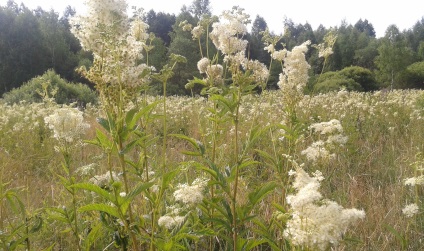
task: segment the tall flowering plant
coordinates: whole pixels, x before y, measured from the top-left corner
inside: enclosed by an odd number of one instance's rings
[[[76,16],[71,21],[73,34],[80,40],[83,49],[92,52],[94,59],[93,64],[89,69],[81,68],[80,72],[94,84],[99,93],[105,117],[97,119],[102,129],[97,129],[96,138],[88,142],[101,148],[107,157],[108,178],[105,184],[101,185],[97,182],[91,182],[74,184],[73,188],[88,190],[95,193],[99,199],[93,203],[83,206],[79,210],[83,212],[96,211],[104,218],[106,215],[108,220],[102,221],[113,233],[114,243],[123,250],[130,248],[137,250],[148,245],[153,250],[155,246],[154,237],[156,230],[156,215],[164,193],[164,187],[160,188],[160,196],[145,195],[149,200],[149,205],[141,204],[141,210],[137,212],[134,208],[135,198],[141,193],[154,192],[149,189],[153,184],[148,167],[147,148],[151,139],[147,131],[148,124],[152,121],[151,115],[153,110],[160,102],[138,104],[137,99],[141,92],[147,88],[155,69],[146,63],[140,63],[144,53],[148,53],[152,48],[147,42],[150,37],[147,31],[148,25],[142,21],[140,16],[130,20],[127,15],[127,3],[123,0],[87,0],[88,13],[83,16]],[[154,76],[165,82],[172,74],[172,67],[167,67]],[[139,220],[142,214],[149,215],[152,221]],[[166,113],[166,106],[164,101],[164,113]],[[117,178],[116,173],[120,173],[121,177]],[[168,183],[162,182],[163,187]],[[167,143],[164,136],[164,145]]]
[[[242,8],[235,7],[231,10],[223,12],[218,21],[212,23],[202,20],[191,31],[194,39],[200,39],[200,35],[205,35],[217,49],[217,54],[210,58],[206,57],[209,53],[198,61],[198,70],[205,78],[190,80],[186,87],[191,87],[195,84],[203,85],[202,93],[208,96],[211,105],[209,117],[212,123],[211,140],[205,138],[204,143],[197,140],[178,135],[178,137],[188,140],[196,150],[189,154],[201,156],[203,161],[196,166],[210,175],[209,197],[203,200],[202,210],[205,215],[202,219],[207,226],[213,229],[224,229],[213,234],[224,241],[222,248],[233,250],[251,249],[261,244],[262,240],[247,239],[246,226],[252,223],[253,213],[260,201],[275,188],[275,183],[267,183],[243,192],[250,195],[246,206],[245,198],[241,198],[242,184],[242,177],[248,167],[252,167],[257,163],[249,156],[256,142],[264,130],[257,127],[250,129],[247,139],[241,138],[241,127],[243,126],[241,116],[241,107],[244,96],[252,94],[255,89],[265,86],[269,73],[267,67],[258,61],[249,59],[246,55],[246,49],[249,42],[243,38],[247,33],[247,25],[250,21],[248,16]],[[227,141],[232,150],[226,153],[230,156],[230,161],[222,164],[219,159],[219,147],[220,127],[230,124],[231,141]],[[212,236],[209,240],[208,250],[214,250],[218,245]],[[189,28],[186,23],[182,23],[183,27]],[[204,34],[209,28],[211,32]],[[212,51],[206,48],[207,52]],[[245,140],[244,144],[240,143]]]

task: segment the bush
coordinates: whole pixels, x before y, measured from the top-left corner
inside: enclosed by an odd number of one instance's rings
[[[352,79],[337,74],[330,78],[327,78],[322,81],[318,82],[315,86],[315,91],[321,93],[325,93],[333,91],[338,91],[344,88],[345,89],[349,91],[361,91],[363,90],[360,84],[356,82]]]
[[[347,78],[352,79],[361,86],[364,91],[370,91],[377,90],[378,88],[376,80],[372,72],[369,70],[365,68],[357,66],[350,66],[352,67],[347,67],[338,72]]]
[[[9,104],[19,103],[20,101],[35,102],[41,102],[46,95],[52,98],[59,104],[67,104],[77,102],[81,105],[84,105],[88,103],[97,104],[97,94],[86,85],[79,83],[70,83],[60,77],[60,75],[56,74],[54,70],[49,70],[41,76],[36,77],[32,79],[18,88],[14,89],[3,95],[4,101]]]
[[[417,62],[408,66],[405,73],[406,80],[407,86],[405,87],[412,88],[416,88],[423,89],[424,87],[424,61],[420,61],[422,62]]]
[[[357,66],[350,66],[338,71],[327,72],[318,77],[318,82],[314,85],[314,91],[324,93],[322,92],[336,91],[344,88],[350,91],[372,91],[378,89],[377,83],[371,71],[367,69]]]

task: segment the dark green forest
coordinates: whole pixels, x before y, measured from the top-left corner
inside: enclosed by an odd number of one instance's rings
[[[321,25],[314,31],[309,23],[298,24],[287,18],[283,21],[284,30],[278,45],[289,50],[307,40],[314,44],[323,43],[325,36],[331,31],[338,37],[333,47],[333,52],[324,65],[324,59],[319,57],[317,49],[311,49],[306,56],[311,68],[308,92],[322,92],[336,90],[343,86],[349,90],[362,91],[369,91],[386,88],[424,88],[424,16],[412,27],[401,32],[395,24],[387,27],[384,37],[377,38],[373,25],[366,20],[359,19],[354,25],[342,21],[338,27],[325,27]],[[78,41],[70,31],[69,19],[77,13],[70,5],[60,14],[52,10],[44,10],[40,8],[32,10],[23,5],[10,0],[5,6],[0,6],[0,96],[27,83],[32,79],[51,70],[70,83],[82,83],[91,86],[89,82],[80,76],[75,70],[81,66],[90,66],[92,60],[91,53],[82,50]],[[192,93],[184,87],[193,76],[200,77],[196,65],[201,56],[198,48],[198,41],[193,40],[190,32],[185,31],[178,25],[185,19],[195,27],[203,15],[211,15],[209,0],[194,0],[190,6],[182,6],[178,15],[148,10],[143,15],[144,21],[149,25],[152,35],[149,41],[154,48],[149,52],[149,63],[159,70],[166,64],[170,53],[181,54],[187,58],[187,63],[178,66],[173,77],[168,83],[168,92],[172,95],[187,95]],[[267,26],[266,17],[257,16],[252,18],[251,31],[245,37],[249,42],[247,55],[270,66],[271,56],[264,50],[263,37]],[[281,65],[272,64],[268,88],[277,89],[278,75],[281,71]],[[160,93],[161,84],[152,82],[151,94]]]

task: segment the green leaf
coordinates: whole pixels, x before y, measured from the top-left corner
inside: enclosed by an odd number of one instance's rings
[[[141,183],[137,186],[136,186],[134,190],[130,191],[125,197],[125,198],[122,203],[122,212],[125,214],[132,200],[138,195],[142,192],[146,190],[154,185],[154,182],[149,182],[147,183]]]
[[[96,130],[96,138],[98,142],[98,145],[104,149],[112,149],[113,144],[111,140],[109,139],[107,135],[104,134],[101,130],[97,129]]]
[[[171,134],[168,136],[172,136],[181,139],[185,140],[191,144],[198,152],[188,151],[184,151],[183,153],[187,155],[196,156],[201,156],[205,153],[205,149],[202,143],[193,138],[189,137],[185,135],[179,134]]]
[[[138,109],[137,108],[133,108],[126,113],[125,122],[129,130],[133,130],[135,127],[137,121],[135,119],[134,121],[134,116],[137,112]]]
[[[38,215],[37,215],[31,219],[33,219],[33,221],[34,221],[32,226],[29,232],[32,233],[38,232],[41,228],[43,224],[43,218]]]
[[[97,118],[97,121],[106,131],[111,132],[110,127],[109,121],[107,119],[101,118]]]
[[[51,219],[65,223],[69,223],[70,221],[67,214],[64,209],[58,208],[48,208],[47,210],[49,219]]]
[[[131,150],[137,145],[139,141],[142,141],[139,139],[135,139],[137,140],[134,140],[124,146],[119,153],[119,154],[123,155],[128,153]]]
[[[94,204],[90,204],[80,207],[79,210],[80,212],[93,211],[99,211],[104,212],[117,218],[121,218],[117,208],[114,207],[106,204],[100,203],[92,203]]]
[[[249,201],[251,205],[255,205],[261,200],[269,193],[273,191],[277,186],[277,183],[275,182],[268,182],[256,189],[256,190],[252,192],[248,195]]]
[[[90,183],[78,183],[73,185],[72,185],[69,187],[91,191],[102,197],[110,202],[114,202],[115,200],[113,195],[111,194],[106,190],[94,184]]]
[[[53,244],[47,248],[42,250],[43,251],[52,251],[54,247],[56,244],[55,243]]]
[[[406,238],[399,233],[399,232],[389,225],[384,224],[385,228],[389,230],[396,238],[399,242],[402,248],[402,250],[406,250],[408,246],[408,242]]]
[[[249,240],[241,238],[238,238],[237,241],[237,250],[242,251],[246,251],[251,250],[260,245],[266,243],[266,241],[262,239],[249,239]]]
[[[101,233],[100,231],[102,226],[101,224],[97,224],[93,226],[92,226],[89,233],[86,238],[84,238],[83,246],[85,251],[91,251],[91,248],[92,246],[98,238]]]

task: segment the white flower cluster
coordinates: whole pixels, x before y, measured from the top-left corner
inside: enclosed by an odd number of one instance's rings
[[[411,186],[420,185],[424,185],[424,175],[419,175],[421,176],[413,177],[405,179],[404,184],[408,186],[408,185]]]
[[[65,108],[67,107],[55,109],[53,114],[45,117],[44,120],[48,127],[53,130],[55,138],[62,143],[71,143],[75,141],[80,139],[81,135],[91,126],[89,124],[84,122],[83,112],[82,112],[75,108]]]
[[[281,54],[283,58],[282,59],[284,64],[283,71],[280,75],[278,85],[284,94],[285,100],[289,102],[294,104],[298,102],[303,96],[303,90],[307,83],[309,77],[308,72],[310,66],[305,58],[305,54],[308,50],[308,45],[310,45],[310,41],[306,41],[301,45],[295,47],[290,51],[285,51]]]
[[[168,229],[172,229],[177,226],[179,226],[184,222],[185,218],[184,216],[174,215],[175,216],[169,215],[163,215],[165,216],[161,216],[158,220],[158,225],[162,227],[164,227]]]
[[[185,216],[178,215],[181,214],[182,208],[181,208],[177,206],[170,206],[166,208],[167,214],[162,216],[158,219],[158,225],[165,228],[169,229],[169,230],[181,225],[184,221],[185,220]]]
[[[249,21],[249,16],[245,14],[243,9],[238,7],[234,7],[232,11],[224,11],[220,18],[225,19],[221,22],[216,22],[212,24],[213,31],[210,33],[210,37],[215,46],[223,53],[226,55],[233,55],[246,49],[248,42],[247,40],[240,39],[239,37],[244,35],[247,33],[247,29],[246,25]]]
[[[112,182],[113,181],[119,181],[119,179],[118,175],[114,172],[112,172],[112,175],[109,171],[101,175],[96,175],[90,179],[89,178],[89,182],[98,186],[102,188],[107,188]]]
[[[191,32],[192,34],[193,39],[200,39],[202,34],[205,32],[203,26],[199,25],[195,27],[194,27]]]
[[[77,16],[71,19],[71,31],[79,40],[83,48],[93,52],[95,62],[102,65],[93,67],[92,70],[101,71],[102,82],[110,84],[124,83],[133,87],[148,81],[148,79],[143,79],[139,77],[143,71],[152,71],[155,69],[143,64],[138,64],[139,60],[143,57],[142,53],[143,49],[146,45],[145,41],[149,38],[147,31],[148,25],[139,19],[135,19],[130,22],[126,12],[127,5],[125,0],[88,0],[86,3],[88,11],[87,16]]]
[[[402,212],[406,217],[410,218],[417,214],[419,210],[419,208],[417,204],[413,203],[411,204],[409,204],[405,206],[402,210]]]
[[[306,149],[301,152],[302,155],[306,155],[307,159],[311,161],[315,161],[319,159],[327,160],[335,158],[335,154],[330,152],[336,145],[339,146],[346,144],[348,137],[343,135],[343,128],[339,120],[333,119],[327,122],[315,123],[309,126],[309,129],[322,136],[327,134],[327,141],[319,140],[313,143]]]
[[[314,173],[314,177],[310,177],[302,168],[297,168],[296,172],[292,171],[290,172],[296,176],[293,186],[298,192],[287,196],[287,201],[291,208],[291,218],[287,223],[287,227],[283,235],[290,240],[293,244],[305,247],[309,249],[313,249],[326,250],[330,244],[337,245],[341,239],[343,234],[351,224],[365,217],[365,213],[363,210],[351,209],[345,209],[334,201],[328,200],[323,200],[321,193],[317,190],[320,186],[320,182],[323,178],[320,172]]]
[[[176,201],[179,201],[185,204],[192,205],[196,204],[201,202],[203,198],[203,191],[207,184],[207,180],[199,178],[198,178],[193,181],[192,185],[184,184],[182,184],[178,185],[178,189],[174,192],[174,196]]]
[[[309,129],[319,133],[323,135],[326,134],[339,133],[343,133],[343,128],[341,125],[340,121],[336,119],[332,119],[331,121],[325,122],[315,123],[309,126]]]

